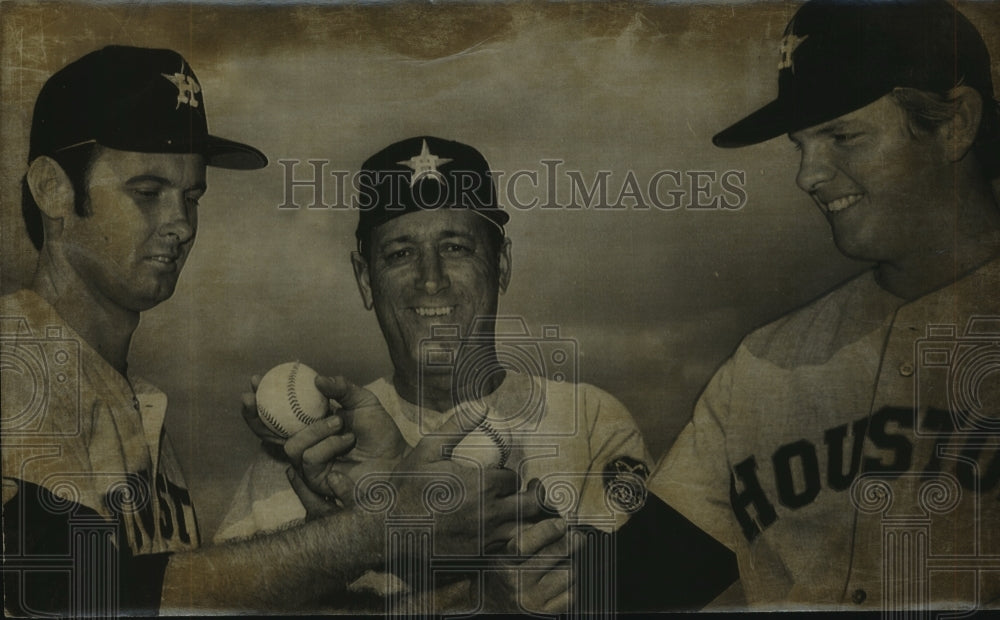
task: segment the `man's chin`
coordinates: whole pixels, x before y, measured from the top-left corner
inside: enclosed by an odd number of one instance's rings
[[[868,235],[860,234],[856,231],[840,229],[835,225],[831,226],[834,244],[840,253],[849,258],[857,260],[875,262],[883,260],[882,256],[885,252],[885,243],[881,244],[866,238]]]
[[[149,310],[166,301],[173,296],[175,289],[175,282],[168,285],[161,285],[141,296],[137,296],[132,305],[134,311],[141,312]]]

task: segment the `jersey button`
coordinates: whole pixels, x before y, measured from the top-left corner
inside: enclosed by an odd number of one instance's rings
[[[903,362],[899,367],[899,374],[905,377],[909,377],[913,375],[914,371],[913,365],[909,362]]]
[[[867,594],[865,590],[861,588],[854,590],[851,597],[853,602],[859,605],[863,603],[867,599]]]

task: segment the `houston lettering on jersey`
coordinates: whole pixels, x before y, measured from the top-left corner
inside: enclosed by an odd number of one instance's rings
[[[730,477],[730,500],[733,511],[747,540],[752,541],[779,518],[775,503],[793,511],[811,504],[823,492],[845,492],[860,472],[875,473],[889,478],[910,471],[932,474],[942,472],[952,473],[964,488],[984,495],[996,489],[1000,480],[1000,453],[996,436],[992,437],[992,445],[987,445],[983,434],[956,433],[951,412],[929,407],[920,420],[919,440],[913,430],[913,408],[884,407],[869,417],[828,429],[823,434],[823,446],[804,438],[781,445],[769,457],[773,480],[761,480],[761,468],[757,455],[750,455],[732,466]],[[931,443],[929,456],[917,462],[915,440]],[[955,453],[958,459],[942,455]],[[769,486],[773,492],[768,493],[764,486]]]
[[[197,546],[196,524],[191,499],[188,490],[172,482],[161,471],[156,477],[155,485],[151,480],[149,472],[145,470],[136,473],[126,474],[126,485],[116,486],[104,499],[109,510],[121,520],[127,533],[129,546],[135,554],[153,553]]]

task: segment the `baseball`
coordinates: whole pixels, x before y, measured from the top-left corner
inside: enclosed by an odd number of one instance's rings
[[[328,410],[328,399],[316,388],[314,383],[317,373],[306,365],[296,361],[278,365],[267,372],[262,379],[256,391],[256,398],[258,415],[268,428],[284,437],[289,437],[311,423],[325,417]]]
[[[483,468],[503,468],[511,455],[512,438],[509,432],[504,429],[498,429],[487,420],[483,420],[476,428],[469,432],[461,442],[457,444],[452,452],[452,461],[472,468],[476,463]]]

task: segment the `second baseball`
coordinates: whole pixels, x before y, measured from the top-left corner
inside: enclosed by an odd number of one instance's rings
[[[486,469],[493,468],[503,468],[509,459],[511,452],[512,439],[509,432],[503,429],[498,429],[486,419],[481,424],[467,434],[455,447],[452,452],[452,460],[457,463],[472,467],[476,464]]]
[[[306,365],[299,362],[289,362],[274,367],[265,374],[256,390],[257,414],[268,428],[286,438],[325,416],[328,410],[328,399],[315,386],[316,372]]]

